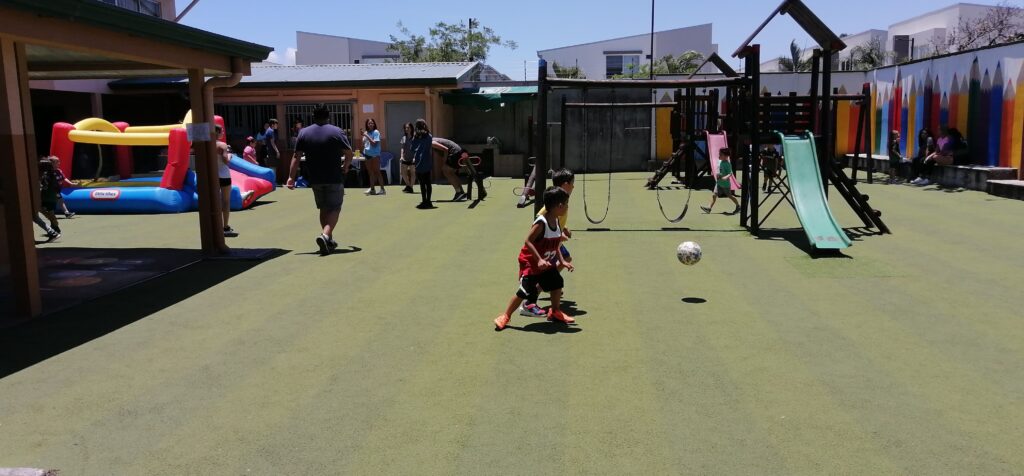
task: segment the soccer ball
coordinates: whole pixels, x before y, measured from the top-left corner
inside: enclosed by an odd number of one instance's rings
[[[701,261],[702,253],[700,245],[694,242],[687,241],[679,244],[677,248],[677,257],[680,262],[685,265],[693,265]]]

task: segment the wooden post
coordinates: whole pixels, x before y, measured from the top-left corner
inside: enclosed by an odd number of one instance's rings
[[[563,95],[561,99],[560,124],[560,135],[559,140],[560,146],[559,157],[560,169],[565,167],[567,144],[566,136],[567,126],[567,116],[568,112],[567,103],[567,96]],[[583,110],[583,113],[586,114],[587,110]]]
[[[760,66],[760,45],[750,45],[750,50],[746,57],[747,61],[746,68],[751,79],[751,121],[755,125],[752,129],[758,132],[751,134],[750,147],[744,169],[744,191],[741,197],[742,201],[740,222],[741,226],[749,223],[750,228],[756,237],[759,233],[759,190],[758,181],[760,172],[759,155],[761,140],[760,127],[757,127],[761,120],[759,92],[761,87]]]
[[[31,180],[30,165],[35,165],[33,130],[31,112],[31,101],[28,92],[28,73],[24,46],[7,39],[0,38],[0,189],[3,205],[3,225],[6,238],[8,256],[16,316],[37,317],[42,311],[38,263],[34,240],[32,218],[36,211],[33,203],[39,200],[38,186]]]
[[[547,186],[548,154],[548,109],[547,105],[549,93],[549,88],[547,80],[547,60],[541,59],[538,63],[538,94],[537,115],[538,131],[537,136],[538,148],[535,161],[536,173],[534,190],[536,199],[534,205],[536,215],[543,206],[543,194]]]
[[[685,172],[686,176],[686,186],[691,189],[696,186],[697,170],[694,154],[697,136],[696,88],[688,87],[686,90],[686,102],[684,123],[686,140],[694,146],[686,156]],[[708,156],[707,158],[710,162],[710,151],[706,151]]]
[[[216,143],[213,127],[213,104],[204,95],[205,74],[203,69],[189,69],[189,87],[193,124],[201,124],[205,123],[210,125],[210,135],[204,143],[194,139],[193,148],[196,158],[197,189],[199,201],[200,234],[203,254],[207,256],[218,256],[229,251],[224,241],[219,187]]]
[[[812,52],[812,63],[811,82],[810,99],[811,105],[809,123],[809,127],[812,133],[816,134],[820,132],[819,126],[817,121],[818,117],[819,103],[818,99],[819,95],[820,68],[821,50],[815,48]]]
[[[875,137],[872,132],[872,115],[875,111],[871,110],[872,104],[872,100],[873,94],[870,83],[865,83],[862,89],[868,93],[865,108],[869,111],[864,116],[864,127],[866,139],[865,152],[867,165],[866,170],[867,180],[869,184],[873,184],[873,176],[875,171],[873,154]]]
[[[821,66],[822,70],[822,107],[820,123],[822,138],[822,147],[819,147],[819,163],[824,193],[827,198],[829,190],[829,177],[831,173],[832,159],[834,155],[833,134],[834,110],[832,106],[831,71],[833,53],[830,49],[822,52]]]
[[[685,137],[683,134],[684,107],[682,91],[679,89],[675,89],[673,98],[675,103],[672,117],[671,126],[673,137],[673,153],[684,143]],[[687,159],[685,154],[672,162],[672,173],[675,178],[677,183],[683,183],[681,172],[683,164]],[[686,146],[692,146],[692,143]]]
[[[851,180],[856,183],[860,164],[859,165],[861,152],[864,148],[865,127],[866,123],[864,118],[870,106],[870,90],[866,82],[862,91],[862,98],[858,114],[855,137],[855,143],[854,154],[851,166],[852,170],[851,175]]]
[[[719,93],[718,89],[713,89],[709,91],[708,105],[709,129],[720,133],[723,129],[723,125],[719,125],[720,113],[719,108],[720,104],[719,97]]]
[[[797,104],[799,100],[796,92],[790,92],[789,94],[787,106],[787,121],[785,134],[797,134],[796,126],[797,110]]]

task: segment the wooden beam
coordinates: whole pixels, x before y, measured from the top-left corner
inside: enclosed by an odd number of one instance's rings
[[[24,56],[24,47],[8,39],[0,38],[0,182],[3,195],[3,225],[7,243],[13,295],[15,299],[15,311],[17,315],[29,317],[41,314],[42,310],[38,263],[32,227],[32,218],[35,213],[33,196],[38,200],[38,187],[34,186],[29,168],[31,156],[29,146],[31,130],[31,116],[27,120],[24,113],[31,110],[30,95],[22,93],[23,88],[27,88],[28,80]]]
[[[213,129],[213,103],[204,97],[205,76],[203,69],[191,69],[189,73],[189,89],[193,124],[208,123],[211,128],[210,135],[205,142],[193,141],[193,147],[196,157],[197,189],[199,203],[200,233],[203,253],[207,256],[218,256],[228,251],[224,241],[221,211],[216,144]]]
[[[232,72],[231,57],[149,39],[137,37],[92,26],[54,18],[38,16],[21,10],[0,6],[0,37],[5,37],[24,43],[101,55],[112,59],[151,64],[179,69],[202,68],[208,73],[225,74]]]
[[[51,61],[34,61],[29,63],[29,69],[32,73],[49,72],[83,71],[92,72],[121,71],[132,71],[161,70],[167,68],[156,65],[138,62],[118,61],[75,61],[71,62]]]

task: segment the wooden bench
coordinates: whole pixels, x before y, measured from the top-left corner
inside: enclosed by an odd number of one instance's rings
[[[951,165],[949,166],[936,166],[934,171],[933,182],[946,187],[963,188],[973,190],[989,192],[989,181],[1017,180],[1019,171],[1015,168],[982,166],[978,165]],[[888,170],[888,156],[878,155],[872,155],[870,159],[860,156],[859,168],[861,172],[866,172],[868,160],[873,160],[876,173],[886,174]],[[852,166],[853,155],[847,155],[846,157]]]

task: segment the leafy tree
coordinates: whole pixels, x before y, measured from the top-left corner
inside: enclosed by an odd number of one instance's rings
[[[810,71],[812,68],[812,60],[806,60],[802,59],[802,50],[794,38],[790,45],[790,57],[780,56],[778,60],[779,68],[780,71],[789,72],[799,72]]]
[[[887,55],[885,51],[884,45],[878,37],[873,37],[867,44],[854,47],[851,51],[850,56],[850,61],[851,69],[856,70],[869,70],[878,68],[884,66],[886,61]]]
[[[396,62],[414,63],[429,62],[448,62],[485,61],[492,46],[501,46],[515,50],[518,45],[513,41],[503,41],[490,27],[482,27],[472,18],[468,26],[465,22],[452,23],[439,22],[429,29],[429,38],[413,33],[400,22],[396,25],[404,39],[400,39],[394,35],[389,35],[390,41],[389,50],[398,53],[399,57]]]
[[[552,65],[556,78],[581,79],[586,79],[586,76],[578,66],[563,66],[554,61]]]
[[[681,54],[677,58],[673,55],[667,55],[655,61],[654,66],[654,75],[687,74],[695,72],[704,60],[704,54],[692,50]],[[635,72],[622,74],[613,76],[613,79],[647,79],[651,77],[650,72],[650,63],[643,63]]]
[[[1024,39],[1024,20],[1024,9],[1008,1],[1003,1],[987,11],[981,18],[961,18],[957,27],[948,32],[944,42],[933,42],[936,55],[1007,43]]]

